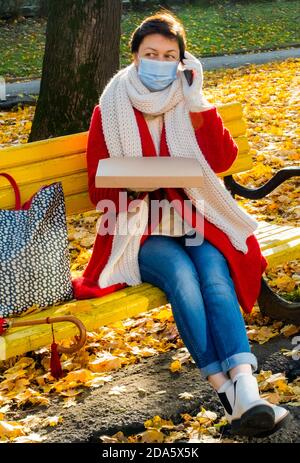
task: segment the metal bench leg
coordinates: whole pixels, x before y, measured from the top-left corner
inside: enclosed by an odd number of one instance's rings
[[[293,323],[299,326],[300,322],[300,302],[291,302],[284,299],[274,292],[268,285],[264,278],[262,276],[261,285],[261,289],[260,294],[257,300],[261,313],[268,316],[273,319],[281,320],[285,320]]]

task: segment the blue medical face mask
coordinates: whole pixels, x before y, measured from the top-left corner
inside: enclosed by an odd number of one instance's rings
[[[138,69],[138,74],[140,79],[147,88],[152,91],[157,91],[162,90],[171,84],[176,78],[177,70],[179,61],[172,62],[168,61],[163,61],[150,59],[140,58]]]

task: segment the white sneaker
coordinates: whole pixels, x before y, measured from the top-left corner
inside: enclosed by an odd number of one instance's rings
[[[235,434],[244,435],[255,437],[265,437],[275,432],[287,423],[290,418],[290,412],[284,408],[274,405],[265,400],[260,398],[257,380],[253,375],[241,373],[234,378],[234,383],[230,380],[225,383],[223,388],[219,389],[218,395],[224,407],[226,420],[231,424],[231,432]]]

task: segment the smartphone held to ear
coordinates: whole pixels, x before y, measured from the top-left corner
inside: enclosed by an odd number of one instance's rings
[[[189,85],[190,86],[192,85],[193,79],[193,75],[192,70],[185,70],[183,71]]]
[[[193,81],[193,74],[192,70],[187,69],[183,69],[183,72],[187,81],[189,86],[191,86]],[[180,59],[180,63],[179,67],[180,66],[182,70],[182,68],[184,65],[183,61],[181,60]],[[186,56],[183,57],[186,58]]]

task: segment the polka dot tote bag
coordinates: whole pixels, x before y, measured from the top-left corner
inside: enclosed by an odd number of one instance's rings
[[[9,174],[1,173],[11,184],[15,193],[16,205],[14,210],[0,210],[0,317],[10,317],[22,313],[34,304],[42,308],[57,303],[73,299],[73,292],[68,244],[64,195],[61,182],[56,182],[42,187],[25,203],[21,206],[19,189],[15,181]]]

